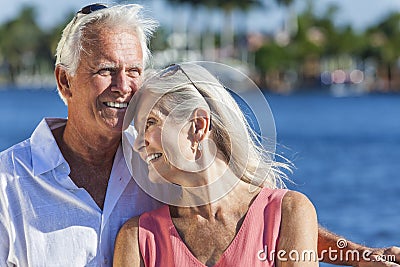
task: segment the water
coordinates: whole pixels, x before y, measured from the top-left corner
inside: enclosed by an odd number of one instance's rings
[[[303,192],[310,198],[316,207],[320,224],[349,239],[372,247],[377,246],[400,245],[400,229],[397,225],[400,221],[400,203],[398,195],[400,188],[400,95],[374,95],[359,97],[336,98],[326,94],[309,93],[289,96],[266,95],[274,115],[277,129],[278,143],[277,151],[293,161],[296,166],[292,179],[297,185],[288,184],[289,188]],[[3,150],[15,143],[28,138],[39,121],[46,116],[66,117],[67,109],[58,96],[55,89],[38,91],[20,90],[0,90],[0,99],[2,103],[0,107],[0,150]]]
[[[67,108],[61,100],[55,88],[47,90],[0,90],[0,100],[2,103],[0,106],[0,151],[1,151],[18,142],[30,137],[32,132],[43,117],[67,117]]]
[[[400,185],[400,95],[374,95],[359,97],[339,98],[318,94],[285,97],[267,96],[275,118],[278,138],[278,150],[294,161],[296,168],[292,178],[298,185],[288,187],[305,193],[313,202],[316,207],[320,224],[337,233],[359,243],[374,247],[393,245],[400,246],[400,229],[397,225],[400,221],[400,203],[399,199]]]

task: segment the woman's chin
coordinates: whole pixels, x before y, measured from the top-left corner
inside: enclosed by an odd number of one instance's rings
[[[154,170],[149,171],[149,176],[148,174],[149,179],[152,183],[161,184],[171,183],[168,179],[153,169]]]

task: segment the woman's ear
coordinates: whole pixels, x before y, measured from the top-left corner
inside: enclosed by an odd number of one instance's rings
[[[206,138],[207,133],[208,134],[210,126],[210,116],[208,111],[202,108],[198,108],[192,113],[192,118],[194,134],[195,141],[199,142]]]
[[[57,84],[58,89],[60,92],[64,97],[66,99],[70,98],[72,95],[71,90],[70,92],[69,76],[66,69],[62,66],[61,65],[57,65],[55,69],[55,76]]]

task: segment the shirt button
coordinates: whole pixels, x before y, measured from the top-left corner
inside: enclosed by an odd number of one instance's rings
[[[106,258],[104,258],[104,264],[107,265],[108,263],[108,259]]]

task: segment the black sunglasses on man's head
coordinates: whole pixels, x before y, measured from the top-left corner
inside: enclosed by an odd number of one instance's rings
[[[95,3],[97,4],[92,4],[84,7],[76,13],[79,14],[77,13],[85,14],[89,14],[95,11],[103,9],[108,7],[107,5],[103,4]]]

